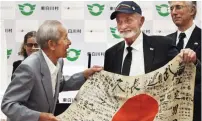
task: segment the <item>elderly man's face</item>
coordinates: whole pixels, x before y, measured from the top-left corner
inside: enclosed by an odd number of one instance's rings
[[[194,12],[192,6],[188,4],[186,3],[188,2],[182,1],[173,1],[170,3],[170,7],[171,15],[173,21],[176,25],[177,26],[179,27],[187,25],[189,22],[193,20],[193,16]]]
[[[62,58],[60,57],[65,58],[67,55],[67,50],[71,44],[71,42],[68,38],[66,28],[65,30],[62,26],[60,27],[59,28],[60,34],[60,38],[56,45],[55,50],[55,56],[56,54],[58,58]]]
[[[131,14],[123,13],[119,13],[116,17],[118,31],[119,31],[121,36],[124,38],[130,38],[136,35],[136,33],[140,32],[140,29],[144,21],[145,20],[141,18],[143,18],[141,15],[137,14]]]

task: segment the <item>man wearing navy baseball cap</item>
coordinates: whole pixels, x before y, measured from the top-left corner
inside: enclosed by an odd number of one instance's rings
[[[113,13],[112,12],[110,19],[111,17],[111,21],[112,20],[117,17],[115,16],[119,13],[140,13],[138,14],[142,15],[142,11],[139,5],[138,6],[135,2],[131,1],[124,1],[122,2],[118,5]]]
[[[162,36],[148,36],[142,32],[141,33],[141,28],[145,20],[144,16],[142,15],[142,11],[139,5],[133,1],[124,1],[119,3],[114,12],[110,15],[111,20],[116,19],[117,24],[117,28],[121,36],[124,40],[113,46],[107,50],[106,49],[105,55],[104,66],[104,70],[111,72],[125,75],[134,76],[147,73],[155,70],[163,66],[176,56],[179,53],[176,47],[172,42],[174,41],[169,38]],[[196,53],[192,50],[188,49],[184,49],[180,52],[185,62],[196,62]]]

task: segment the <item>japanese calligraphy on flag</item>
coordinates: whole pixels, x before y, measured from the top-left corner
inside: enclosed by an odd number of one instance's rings
[[[91,76],[81,88],[76,97],[74,101],[67,110],[57,117],[62,121],[192,121],[193,115],[193,100],[196,66],[192,63],[185,64],[180,57],[181,56],[177,56],[164,66],[154,71],[144,75],[136,76],[124,76],[112,73],[106,71],[102,71]]]

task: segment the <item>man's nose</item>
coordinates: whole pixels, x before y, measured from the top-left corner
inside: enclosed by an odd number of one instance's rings
[[[119,26],[121,30],[122,29],[125,29],[127,26],[128,25],[124,23]]]
[[[71,45],[71,41],[69,41],[69,45]]]
[[[67,40],[67,45],[71,45],[71,40]]]
[[[32,48],[33,50],[35,47],[33,43]]]

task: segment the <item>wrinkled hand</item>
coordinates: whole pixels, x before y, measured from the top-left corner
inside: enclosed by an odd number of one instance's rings
[[[94,66],[92,67],[88,69],[87,69],[83,72],[85,79],[89,79],[87,78],[96,72],[100,72],[99,71],[103,70],[103,67],[99,66]]]
[[[42,112],[41,114],[40,112],[40,116],[38,121],[61,121],[57,119],[54,115],[50,113],[46,113]]]
[[[179,55],[182,57],[183,61],[183,62],[187,63],[191,62],[196,63],[197,57],[196,58],[196,53],[192,50],[188,48],[184,49],[181,50]]]

